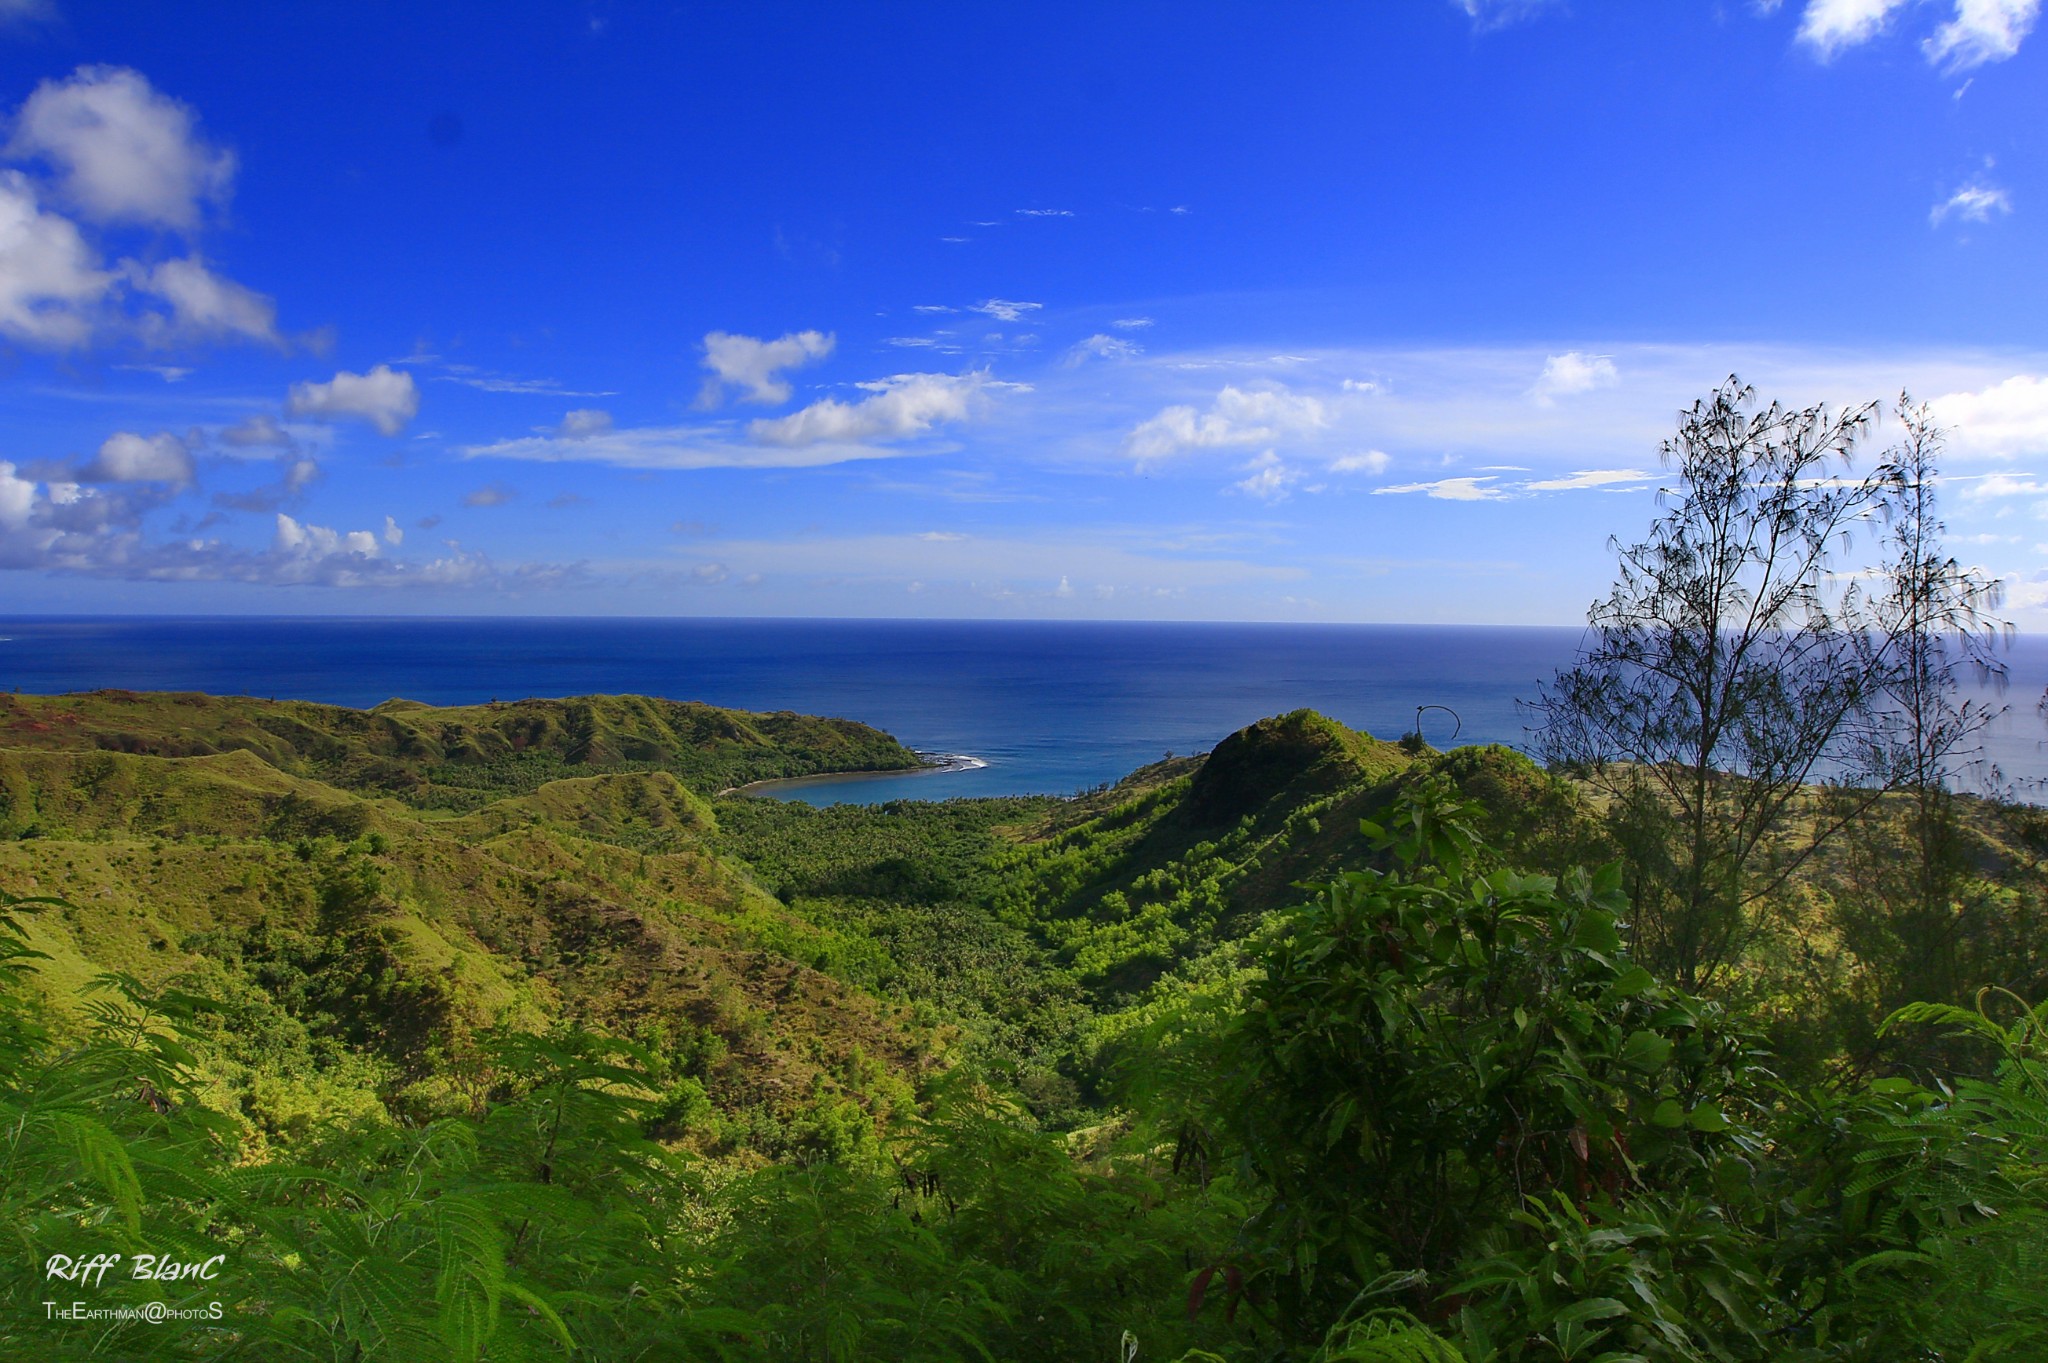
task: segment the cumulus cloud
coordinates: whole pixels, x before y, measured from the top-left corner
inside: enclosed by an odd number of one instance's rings
[[[764,444],[794,447],[831,443],[852,444],[875,440],[892,440],[925,434],[936,425],[966,420],[984,388],[994,386],[984,374],[952,375],[919,373],[902,375],[857,385],[871,395],[853,404],[826,398],[783,418],[753,420],[746,428],[751,439]]]
[[[1618,383],[1618,372],[1611,358],[1573,351],[1547,357],[1543,369],[1529,393],[1539,405],[1550,406],[1560,397],[1579,394]]]
[[[22,343],[60,349],[79,347],[92,336],[100,308],[118,276],[105,269],[73,221],[42,209],[34,188],[20,171],[0,172],[0,333]]]
[[[1391,463],[1390,456],[1383,451],[1374,449],[1341,456],[1329,465],[1329,472],[1337,474],[1351,474],[1360,473],[1376,475],[1384,472]]]
[[[1987,222],[1993,214],[2007,214],[2012,211],[2009,196],[2004,189],[1984,184],[1973,184],[1958,191],[1945,201],[1934,206],[1930,213],[1930,222],[1937,227],[1951,217],[1970,222]]]
[[[205,205],[224,200],[233,174],[233,158],[199,139],[189,109],[155,91],[139,73],[119,68],[85,67],[66,80],[40,85],[15,117],[5,155],[42,162],[50,171],[50,183],[40,184],[18,169],[0,172],[0,336],[37,347],[62,350],[82,348],[103,334],[134,337],[153,345],[215,339],[279,340],[272,300],[219,274],[195,251],[149,263],[127,258],[110,265],[80,223],[170,229],[191,238],[202,225]]]
[[[274,301],[214,272],[198,256],[167,261],[148,268],[129,261],[126,274],[137,291],[161,299],[170,306],[167,325],[182,338],[239,337],[279,344]]]
[[[1018,321],[1029,313],[1041,310],[1043,305],[1037,302],[1015,301],[991,298],[979,304],[970,306],[968,311],[982,314],[1006,323]]]
[[[1419,493],[1433,499],[1456,501],[1493,501],[1508,500],[1508,495],[1504,490],[1489,485],[1497,481],[1494,475],[1469,477],[1455,477],[1432,481],[1388,486],[1374,489],[1375,495]]]
[[[411,374],[380,364],[364,375],[343,371],[326,383],[304,382],[292,384],[285,407],[288,415],[316,417],[329,420],[346,418],[367,421],[385,436],[395,436],[417,415],[420,404],[419,390]]]
[[[792,386],[781,376],[782,372],[830,355],[837,339],[831,334],[808,330],[788,334],[771,341],[714,330],[704,337],[705,354],[702,363],[714,376],[706,380],[699,400],[706,406],[715,405],[726,387],[742,389],[741,400],[772,405],[789,400]]]
[[[597,409],[577,409],[566,413],[557,433],[561,438],[571,440],[582,440],[609,433],[613,428],[613,418],[608,411]]]
[[[6,153],[17,158],[38,157],[53,166],[59,196],[93,222],[128,222],[190,230],[199,225],[204,204],[226,200],[236,166],[231,154],[208,145],[197,133],[194,116],[186,106],[157,92],[141,74],[126,68],[88,65],[63,81],[46,81],[35,90],[18,114]]]
[[[516,495],[514,490],[500,483],[491,483],[465,494],[462,499],[463,505],[474,508],[493,508],[504,505],[512,500]]]
[[[191,453],[183,440],[169,433],[146,436],[120,431],[103,442],[96,456],[78,475],[80,481],[93,483],[159,482],[182,486],[192,481],[194,469]]]
[[[19,531],[25,527],[37,500],[37,483],[17,475],[16,466],[10,461],[0,461],[0,529]]]
[[[1141,465],[1190,449],[1232,447],[1265,444],[1289,435],[1309,433],[1326,425],[1329,417],[1322,403],[1313,397],[1293,394],[1279,385],[1255,389],[1242,389],[1225,385],[1205,413],[1190,405],[1171,405],[1135,427],[1125,439],[1125,449]]]
[[[1976,392],[1955,392],[1938,397],[1928,404],[1933,420],[1948,433],[1948,449],[1957,456],[2003,459],[2048,453],[2048,377],[2021,374]]]

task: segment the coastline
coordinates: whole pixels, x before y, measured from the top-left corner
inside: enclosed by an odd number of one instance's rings
[[[988,764],[985,760],[966,754],[949,754],[917,752],[922,764],[912,768],[820,772],[794,777],[770,778],[720,790],[713,798],[735,795],[759,795],[820,785],[846,784],[875,779],[941,775],[985,768]]]

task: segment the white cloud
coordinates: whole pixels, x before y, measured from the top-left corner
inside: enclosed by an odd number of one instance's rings
[[[1123,445],[1140,465],[1190,449],[1231,447],[1268,443],[1288,435],[1305,434],[1327,425],[1328,417],[1325,407],[1317,398],[1294,394],[1280,386],[1246,390],[1233,385],[1222,388],[1206,413],[1188,405],[1169,406],[1132,429]]]
[[[1463,12],[1472,22],[1475,30],[1486,31],[1502,27],[1536,16],[1547,10],[1561,7],[1561,0],[1451,0],[1453,6]]]
[[[1329,465],[1329,472],[1337,474],[1365,473],[1375,475],[1383,473],[1391,463],[1390,456],[1382,450],[1373,449],[1341,456]]]
[[[1975,392],[1952,392],[1929,402],[1930,415],[1947,433],[1948,448],[1958,456],[2006,459],[2027,455],[2048,454],[2048,377],[2020,374]]]
[[[1097,332],[1069,348],[1064,361],[1070,365],[1077,365],[1089,359],[1126,360],[1136,358],[1144,353],[1142,347],[1127,339]]]
[[[1820,59],[1828,61],[1844,49],[1871,40],[1882,31],[1891,13],[1904,5],[1907,0],[1807,0],[1796,38],[1811,47]]]
[[[79,475],[82,481],[95,483],[122,482],[163,482],[182,486],[192,481],[194,468],[190,451],[181,439],[166,432],[147,437],[122,431],[110,437],[101,446],[96,456]]]
[[[727,425],[622,428],[580,438],[565,438],[558,434],[543,434],[465,447],[460,452],[464,458],[499,458],[535,462],[580,462],[643,470],[695,470],[717,468],[783,469],[820,467],[850,462],[900,457],[904,451],[882,444],[833,441],[809,444],[764,444],[742,439]]]
[[[1612,358],[1574,351],[1547,357],[1541,373],[1529,393],[1539,405],[1550,406],[1558,397],[1575,395],[1616,384],[1620,379]]]
[[[980,304],[968,307],[968,311],[982,314],[1006,323],[1019,321],[1025,314],[1043,309],[1042,303],[1005,300],[991,298]]]
[[[1954,72],[2014,56],[2038,19],[2040,0],[1957,0],[1955,16],[1922,45],[1929,61]]]
[[[404,536],[404,531],[396,522],[394,517],[385,515],[382,537],[386,544],[395,547],[402,544]]]
[[[1931,210],[1930,222],[1937,226],[1952,216],[1964,221],[1985,222],[1995,213],[2006,214],[2012,212],[2009,196],[2005,189],[1983,184],[1976,184],[1965,187]]]
[[[985,374],[958,375],[906,374],[858,385],[872,395],[852,404],[826,398],[785,417],[752,421],[747,428],[748,437],[762,444],[790,447],[899,439],[924,434],[936,425],[966,420],[982,390],[990,384]]]
[[[1374,489],[1375,495],[1421,493],[1432,499],[1456,501],[1496,501],[1508,499],[1508,494],[1501,489],[1485,485],[1498,481],[1493,475],[1481,477],[1456,477],[1433,481],[1390,486]]]
[[[562,397],[604,397],[617,396],[614,390],[570,390],[558,380],[550,378],[527,379],[487,373],[462,365],[447,365],[453,372],[431,376],[437,381],[461,384],[484,392]],[[420,362],[408,359],[398,362],[407,364]]]
[[[1075,216],[1074,211],[1061,209],[1016,209],[1016,213],[1021,216],[1047,218],[1071,218]]]
[[[2048,494],[2048,486],[2044,486],[2031,474],[2010,475],[2001,473],[1970,481],[1964,488],[1961,495],[1965,500],[1976,501]]]
[[[287,415],[361,419],[372,424],[382,435],[395,436],[417,415],[420,404],[419,390],[411,374],[380,364],[364,375],[343,371],[326,383],[302,382],[291,385],[286,405]]]
[[[298,500],[305,489],[318,479],[322,470],[316,460],[301,457],[283,460],[281,475],[275,483],[260,486],[245,492],[216,492],[213,497],[213,505],[224,509],[264,513],[273,513]]]
[[[1564,477],[1528,482],[1523,487],[1523,491],[1563,491],[1606,487],[1615,485],[1640,483],[1653,479],[1655,475],[1632,469],[1603,469],[1599,470],[1578,470]]]
[[[1113,327],[1123,330],[1140,330],[1154,326],[1154,319],[1147,317],[1118,318],[1111,323]]]
[[[199,226],[203,203],[225,201],[236,168],[231,154],[209,146],[198,136],[188,107],[157,92],[141,74],[123,67],[80,67],[69,79],[41,83],[20,110],[7,151],[13,157],[41,157],[56,169],[58,194],[91,220],[164,226],[189,231]]]
[[[281,512],[277,514],[273,550],[282,556],[314,560],[346,554],[372,560],[377,557],[379,549],[377,536],[372,531],[364,530],[343,533],[327,527],[302,523]]]
[[[226,445],[236,448],[291,448],[294,443],[292,436],[273,418],[267,415],[253,415],[220,431],[219,438]]]
[[[95,330],[100,307],[117,277],[101,267],[100,259],[71,220],[40,208],[34,188],[19,171],[0,172],[0,334],[24,343],[62,349],[83,345]]]
[[[35,505],[37,484],[33,481],[17,476],[15,464],[8,461],[0,461],[0,529],[18,531],[24,528]]]
[[[1234,490],[1262,501],[1273,502],[1286,499],[1295,484],[1301,481],[1303,474],[1280,459],[1274,451],[1268,450],[1243,467],[1250,476],[1234,484]]]
[[[571,440],[583,440],[610,433],[613,428],[613,418],[609,412],[601,409],[577,409],[566,413],[557,431],[561,438]]]
[[[772,341],[714,330],[704,337],[705,354],[702,363],[715,377],[706,380],[700,401],[707,406],[715,405],[726,385],[744,390],[740,400],[771,405],[788,401],[792,390],[780,372],[829,356],[837,339],[831,334],[808,330],[787,334]]]
[[[517,495],[514,490],[500,483],[492,483],[474,490],[464,495],[462,501],[465,506],[483,509],[494,508],[507,504]]]
[[[950,314],[957,313],[959,309],[946,305],[913,305],[913,311],[923,314]]]
[[[271,299],[214,273],[197,256],[163,262],[151,268],[128,262],[128,276],[138,291],[161,298],[171,306],[169,327],[182,337],[237,336],[275,344],[280,342],[275,326],[276,308]]]

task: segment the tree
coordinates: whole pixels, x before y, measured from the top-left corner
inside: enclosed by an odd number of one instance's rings
[[[1879,981],[1878,1015],[1917,1001],[1964,1002],[1977,986],[1993,981],[1976,976],[1991,963],[1966,960],[1981,913],[1968,911],[1972,896],[1971,842],[1955,785],[1980,750],[1978,739],[2001,709],[1977,699],[1958,699],[1962,672],[2002,684],[2006,673],[1997,650],[2012,628],[1993,614],[2001,600],[2000,584],[1979,570],[1966,568],[1944,550],[1935,490],[1942,439],[1927,410],[1902,394],[1895,410],[1904,438],[1887,460],[1885,556],[1878,611],[1889,646],[1880,711],[1865,764],[1897,793],[1892,807],[1860,820],[1846,864],[1855,893],[1838,897],[1838,928]]]
[[[1756,928],[1751,906],[1778,887],[1856,807],[1814,808],[1808,787],[1819,778],[1867,787],[1869,757],[1886,747],[1874,731],[1892,668],[1889,622],[1855,575],[1836,571],[1853,531],[1878,518],[1900,490],[1890,465],[1854,477],[1853,455],[1875,416],[1875,403],[1840,411],[1758,404],[1754,390],[1733,377],[1686,412],[1661,455],[1679,474],[1678,499],[1641,543],[1620,548],[1618,582],[1589,612],[1591,640],[1575,668],[1560,672],[1535,703],[1542,756],[1588,774],[1605,791],[1610,825],[1626,853],[1635,954],[1686,989],[1699,989],[1736,958]]]

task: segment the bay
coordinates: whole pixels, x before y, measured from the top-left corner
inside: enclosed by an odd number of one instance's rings
[[[973,758],[984,765],[940,773],[810,782],[778,793],[820,804],[1033,793],[1066,795],[1112,781],[1165,754],[1199,752],[1256,719],[1306,706],[1387,739],[1421,726],[1431,744],[1498,742],[1526,748],[1528,716],[1516,706],[1576,654],[1582,629],[1546,627],[742,619],[96,618],[24,617],[0,620],[0,686],[43,694],[111,687],[296,698],[364,708],[395,696],[439,705],[600,693],[640,693],[757,711],[787,710],[855,719],[887,731],[920,752]],[[1986,744],[2009,778],[2038,781],[2048,774],[2034,702],[2048,683],[2048,641],[2020,640],[2010,655],[2009,712]]]

